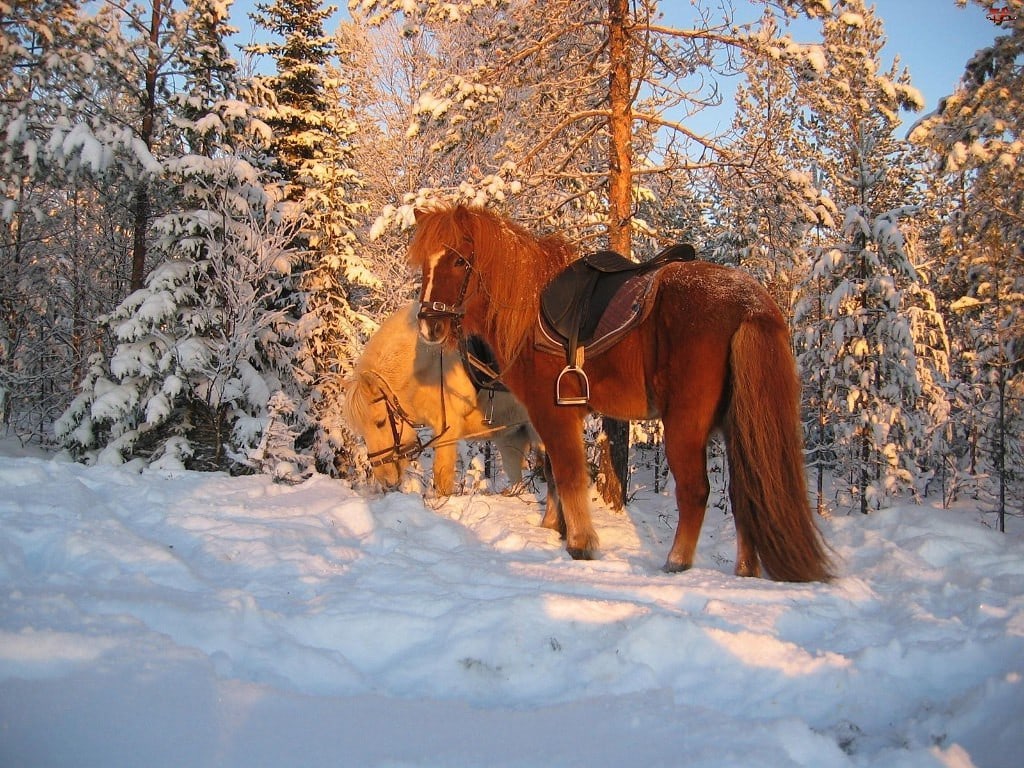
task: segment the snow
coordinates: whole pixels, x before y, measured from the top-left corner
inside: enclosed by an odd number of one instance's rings
[[[294,486],[274,484],[269,478],[84,466],[42,456],[0,455],[0,766],[576,766],[1010,766],[1024,747],[1024,537],[995,533],[976,509],[949,511],[913,505],[821,522],[842,574],[833,584],[794,585],[733,577],[734,533],[724,512],[710,508],[694,570],[670,576],[658,570],[672,539],[672,498],[642,492],[625,513],[594,509],[603,547],[601,559],[587,563],[570,561],[554,533],[539,528],[539,500],[478,493],[441,500],[400,493],[373,495],[320,475]]]

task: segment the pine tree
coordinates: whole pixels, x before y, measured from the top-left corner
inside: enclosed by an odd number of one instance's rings
[[[431,61],[420,37],[401,35],[395,22],[389,22],[380,29],[370,26],[356,14],[352,19],[340,24],[334,38],[337,55],[337,80],[344,84],[344,103],[351,111],[351,120],[359,138],[352,145],[352,162],[364,184],[359,194],[369,212],[393,210],[395,202],[415,195],[422,178],[436,175],[444,161],[439,155],[428,151],[421,136],[410,135],[408,128],[412,121],[415,101],[412,95]],[[354,230],[358,250],[378,281],[367,297],[369,312],[379,321],[395,312],[415,295],[414,279],[406,262],[407,235],[395,229],[372,229],[361,227]]]
[[[87,354],[105,341],[91,319],[124,297],[128,279],[127,263],[119,256],[130,249],[130,219],[123,214],[129,206],[122,181],[154,167],[151,157],[133,147],[131,133],[105,109],[120,102],[106,74],[127,68],[127,46],[122,44],[118,13],[111,7],[100,8],[96,16],[85,16],[71,0],[4,4],[0,36],[0,199],[0,345],[0,397],[4,424],[25,439],[46,441],[53,420],[69,402],[72,388],[84,373]]]
[[[149,274],[145,288],[132,293],[115,311],[101,320],[118,341],[111,359],[96,355],[80,394],[55,426],[58,439],[78,458],[105,464],[139,459],[165,466],[243,471],[251,466],[250,452],[262,443],[269,420],[268,407],[275,393],[288,392],[291,356],[286,340],[295,335],[286,312],[275,307],[280,291],[275,276],[287,273],[295,256],[290,244],[296,228],[254,167],[234,157],[208,158],[189,156],[178,167],[192,207],[160,218],[153,249],[167,257]]]
[[[297,268],[292,292],[284,294],[295,303],[301,320],[297,327],[295,366],[305,392],[297,401],[299,416],[309,424],[311,450],[322,470],[332,469],[336,452],[344,451],[351,438],[339,420],[342,381],[351,373],[354,354],[366,337],[370,321],[360,308],[380,282],[356,251],[356,231],[366,206],[359,200],[361,181],[353,167],[357,129],[347,106],[351,101],[345,80],[338,77],[334,39],[324,34],[323,23],[335,12],[334,6],[322,7],[319,0],[278,0],[270,4],[259,4],[253,21],[282,39],[249,47],[250,53],[274,57],[277,73],[256,79],[256,86],[265,94],[263,118],[273,129],[275,152],[289,198],[301,204],[305,222],[301,236],[304,258]]]
[[[911,138],[938,153],[938,168],[958,191],[944,237],[957,267],[950,297],[955,321],[964,333],[958,334],[970,395],[966,398],[980,448],[971,458],[977,469],[990,470],[995,477],[996,504],[1002,531],[1008,500],[1020,481],[1024,450],[1019,437],[1024,431],[1024,256],[1024,217],[1020,214],[1024,200],[1024,96],[1020,59],[1024,52],[1024,2],[1011,0],[1004,4],[1016,17],[1005,34],[998,35],[991,46],[978,51],[967,64],[958,90],[941,102],[939,110],[916,126]],[[977,3],[987,8],[993,3]]]
[[[771,57],[750,56],[744,66],[745,80],[736,89],[737,110],[732,127],[736,139],[728,149],[729,164],[713,166],[709,182],[715,202],[708,211],[718,233],[712,242],[711,259],[741,266],[755,275],[767,287],[783,311],[789,310],[794,285],[806,258],[807,236],[813,226],[833,227],[837,215],[833,201],[816,186],[813,153],[796,129],[802,112],[797,92],[804,79],[804,74]],[[767,9],[754,36],[766,45],[779,37],[779,20]]]
[[[271,405],[293,400],[300,394],[293,368],[295,325],[281,298],[296,255],[292,242],[298,230],[293,204],[282,201],[283,189],[269,181],[267,146],[271,129],[256,118],[237,77],[237,67],[225,48],[227,9],[220,3],[196,0],[174,22],[187,32],[180,47],[183,89],[169,98],[178,135],[177,156],[166,156],[164,182],[176,205],[154,221],[151,250],[160,260],[145,282],[102,321],[117,341],[112,356],[97,355],[80,394],[56,426],[57,435],[74,455],[91,461],[116,462],[139,459],[167,466],[244,471],[264,467],[281,468],[272,451],[285,450],[279,438],[269,442],[266,432],[273,427],[281,438],[281,418],[294,418],[291,410]],[[288,461],[298,473],[306,470],[299,462]]]
[[[943,397],[926,367],[943,355],[918,354],[925,348],[948,346],[942,338],[929,342],[924,332],[932,330],[920,312],[934,303],[913,264],[901,221],[915,212],[906,202],[915,188],[905,148],[892,136],[900,108],[917,108],[921,99],[895,62],[887,73],[880,72],[880,53],[884,40],[880,21],[858,0],[843,0],[825,25],[825,49],[830,77],[826,87],[807,88],[808,128],[815,140],[822,182],[842,214],[840,229],[826,235],[812,262],[797,310],[796,325],[807,328],[799,357],[820,425],[827,423],[838,475],[848,477],[852,503],[865,513],[902,493],[915,493],[922,482],[921,461],[942,408],[935,403]]]

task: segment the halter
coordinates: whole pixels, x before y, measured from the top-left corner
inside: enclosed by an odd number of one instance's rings
[[[453,248],[449,248],[461,258],[465,266],[465,275],[459,290],[455,303],[450,305],[446,303],[438,301],[421,302],[417,318],[423,320],[450,319],[456,327],[457,335],[461,337],[461,320],[465,313],[464,301],[473,270],[471,261]]]
[[[374,468],[388,464],[397,464],[404,460],[412,460],[419,457],[425,450],[436,444],[448,430],[444,384],[443,353],[440,363],[440,387],[442,426],[441,430],[429,440],[424,442],[417,431],[423,426],[415,421],[406,413],[392,388],[384,378],[374,371],[370,371],[378,383],[380,396],[371,401],[373,403],[384,402],[393,439],[393,446],[366,454],[370,468]],[[403,443],[401,439],[401,423],[412,428],[414,439]]]

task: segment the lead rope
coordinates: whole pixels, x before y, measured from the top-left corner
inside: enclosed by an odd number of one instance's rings
[[[445,379],[444,371],[443,348],[439,350],[439,366],[440,386],[442,425],[441,432],[435,437],[439,438],[448,431],[446,412]]]
[[[447,420],[443,360],[443,350],[439,352],[440,368],[440,385],[441,407],[442,421],[441,430],[425,443],[421,443],[418,450],[414,456],[418,457],[428,448],[447,443],[440,443],[441,439],[449,429]]]

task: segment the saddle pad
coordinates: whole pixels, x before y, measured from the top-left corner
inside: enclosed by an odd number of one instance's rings
[[[600,354],[610,348],[624,335],[647,317],[651,310],[657,293],[655,285],[661,270],[633,275],[623,282],[609,299],[606,307],[593,326],[592,332],[580,336],[579,342],[590,356]],[[564,337],[552,328],[541,312],[535,339],[535,348],[546,353],[565,355]]]

